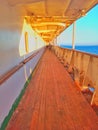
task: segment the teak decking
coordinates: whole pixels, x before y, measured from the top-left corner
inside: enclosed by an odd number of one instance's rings
[[[39,66],[36,71],[32,78],[31,82],[30,82],[26,91],[18,107],[14,113],[8,125],[7,130],[98,130],[98,118],[95,112],[94,111],[85,99],[81,92],[78,90],[73,81],[63,66],[52,52],[48,50],[46,50],[39,64]]]

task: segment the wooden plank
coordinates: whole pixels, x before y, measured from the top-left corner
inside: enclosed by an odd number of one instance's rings
[[[8,125],[7,130],[98,130],[98,117],[94,111],[88,103],[82,94],[75,85],[75,84],[63,66],[51,51],[47,50],[46,51],[41,60],[40,65],[32,79],[26,91],[24,96],[19,105],[17,109],[13,115]]]

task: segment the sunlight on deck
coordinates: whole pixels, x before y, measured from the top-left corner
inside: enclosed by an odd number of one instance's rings
[[[76,88],[75,84],[67,72],[64,67],[52,52],[48,50],[46,50],[37,68],[35,73],[32,78],[30,83],[18,107],[14,113],[10,121],[6,130],[81,130],[85,129],[86,130],[98,130],[98,118],[96,114],[93,110],[77,87]]]

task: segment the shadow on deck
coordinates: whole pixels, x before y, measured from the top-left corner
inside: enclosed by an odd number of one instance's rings
[[[7,130],[98,130],[98,118],[96,114],[84,97],[82,94],[75,85],[73,81],[63,66],[53,53],[47,49],[44,54],[39,64],[40,65],[37,69],[35,74],[33,76],[31,82],[30,82],[26,91],[21,101],[13,115],[7,127]]]

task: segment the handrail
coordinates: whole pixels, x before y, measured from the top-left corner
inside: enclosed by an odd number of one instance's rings
[[[14,67],[3,75],[1,76],[0,77],[0,85],[3,83],[17,71],[22,67],[25,65],[23,64],[26,64],[28,62],[40,52],[38,51],[34,53],[30,56],[21,62],[16,66]]]
[[[24,64],[28,62],[40,52],[38,51],[36,52],[21,62]]]
[[[91,56],[93,56],[98,58],[98,55],[89,53],[90,52],[84,52],[86,51],[79,50],[68,48],[58,47],[66,50],[68,50],[81,53]]]
[[[98,105],[98,79],[97,74],[98,76],[98,55],[91,54],[84,52],[78,51],[78,50],[62,48],[57,46],[53,46],[55,47],[52,47],[52,49],[57,56],[64,65],[69,73],[70,73],[71,77],[72,77],[79,88],[83,91],[86,89],[88,92],[89,88],[93,88],[94,89],[93,96],[91,100],[91,104],[93,105],[94,104]]]

